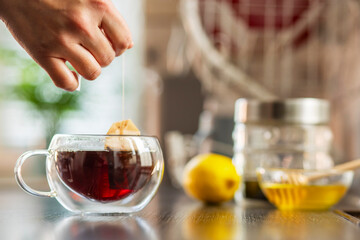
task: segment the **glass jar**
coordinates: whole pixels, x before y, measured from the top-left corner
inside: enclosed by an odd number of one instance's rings
[[[289,99],[269,101],[265,101],[245,99],[239,99],[236,101],[234,118],[235,122],[235,127],[233,132],[234,148],[234,153],[233,162],[238,172],[243,178],[243,184],[242,189],[237,192],[235,199],[238,201],[244,198],[257,199],[265,199],[258,185],[256,174],[256,168],[261,167],[290,168],[315,169],[325,169],[333,166],[333,161],[329,153],[332,142],[332,133],[328,124],[330,117],[330,108],[329,103],[325,100],[309,98],[299,98],[295,99]]]

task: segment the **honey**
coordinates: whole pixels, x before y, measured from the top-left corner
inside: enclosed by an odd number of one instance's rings
[[[305,185],[283,184],[265,183],[261,186],[265,195],[271,203],[280,209],[285,210],[324,210],[328,209],[339,201],[343,197],[347,190],[346,186],[338,184],[339,185]]]

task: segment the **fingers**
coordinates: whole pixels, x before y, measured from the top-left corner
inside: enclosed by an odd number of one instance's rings
[[[74,67],[76,71],[86,79],[90,80],[94,80],[99,76],[101,72],[101,68],[99,64],[90,52],[81,46],[76,44],[63,50],[63,58],[49,57],[44,58],[38,61],[41,66],[45,69],[53,81],[56,86],[65,90],[70,91],[74,91],[78,86],[78,81],[76,73],[72,71],[66,66],[65,62],[67,61]]]
[[[101,27],[111,42],[117,56],[121,55],[124,51],[132,47],[133,45],[131,38],[131,34],[129,30],[125,21],[117,11],[115,7],[113,7],[109,12],[109,13],[104,16],[102,22]]]
[[[65,61],[65,60],[58,58],[49,57],[49,58],[44,59],[41,61],[39,61],[39,63],[47,72],[53,81],[56,86],[65,90],[69,91],[73,91],[77,88],[78,84],[77,78],[71,70],[66,66]]]
[[[86,49],[80,45],[76,44],[75,44],[70,47],[64,49],[64,58],[75,68],[78,73],[86,79],[89,80],[93,80],[97,78],[100,74],[101,72],[101,67],[92,54]]]
[[[110,5],[95,14],[91,9],[87,14],[82,14],[83,18],[73,18],[78,21],[77,24],[70,24],[73,27],[71,30],[62,29],[63,36],[54,44],[50,38],[49,44],[43,46],[57,46],[56,49],[50,50],[37,47],[42,51],[34,51],[33,56],[44,56],[40,59],[36,59],[39,63],[48,73],[57,87],[62,88],[69,91],[73,91],[77,88],[78,84],[77,76],[64,64],[68,61],[80,75],[89,80],[94,80],[101,74],[101,67],[107,66],[114,60],[115,56],[119,56],[126,50],[133,46],[130,32],[125,21],[110,1]],[[61,26],[68,26],[69,24],[62,24]],[[75,29],[73,26],[78,26]]]
[[[115,56],[115,52],[111,44],[107,38],[101,30],[97,28],[97,29],[92,32],[94,32],[93,37],[87,37],[82,40],[82,44],[87,50],[91,52],[91,53],[102,68],[103,67],[107,66],[114,60]]]

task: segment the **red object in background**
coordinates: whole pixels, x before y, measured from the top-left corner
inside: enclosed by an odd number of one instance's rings
[[[323,0],[254,0],[199,0],[199,11],[204,27],[206,24],[206,31],[218,48],[222,46],[221,37],[223,31],[219,22],[220,11],[217,8],[209,7],[209,4],[217,3],[220,4],[228,4],[235,20],[243,22],[251,30],[262,32],[270,29],[277,33],[292,27],[305,16],[306,12],[311,8],[313,3],[319,2]],[[311,26],[307,26],[293,39],[293,46],[298,46],[305,41],[306,41],[310,34]],[[231,40],[232,49],[236,51],[236,42],[233,38],[237,36],[229,36]],[[210,26],[204,22],[208,20],[206,19],[211,19]],[[210,8],[214,12],[208,12]],[[209,16],[205,16],[205,14],[210,14]]]
[[[281,30],[290,27],[294,25],[310,7],[310,0],[217,0],[223,2],[227,2],[227,4],[231,5],[235,16],[242,19],[250,28],[255,29],[259,29],[272,28],[277,30]]]

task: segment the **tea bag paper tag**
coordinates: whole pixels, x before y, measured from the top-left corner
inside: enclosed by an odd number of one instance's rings
[[[140,131],[139,130],[134,123],[130,120],[123,120],[125,121],[121,121],[113,123],[109,130],[108,129],[107,135],[140,135]],[[107,137],[105,141],[105,148],[108,149],[117,150],[132,151],[134,147],[130,139],[125,138],[121,137]]]
[[[140,135],[140,131],[139,130],[133,122],[129,119],[130,120],[126,120],[113,123],[108,132],[106,133],[109,135]]]

